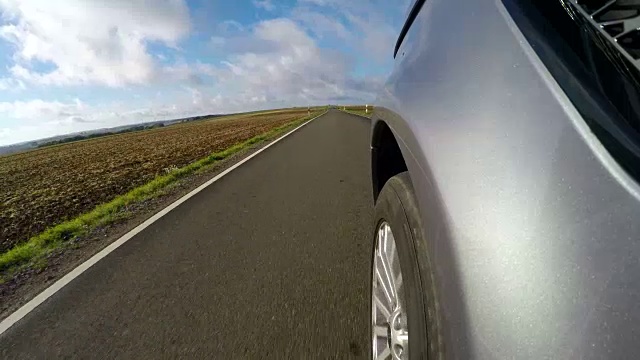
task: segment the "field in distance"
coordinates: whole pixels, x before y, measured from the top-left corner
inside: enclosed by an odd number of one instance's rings
[[[109,136],[41,148],[21,153],[0,157],[0,227],[2,234],[0,241],[0,255],[57,224],[76,217],[131,190],[148,183],[157,177],[260,135],[300,120],[309,114],[307,108],[294,109],[244,114],[173,125],[154,129]],[[312,113],[319,113],[320,108],[311,108]]]
[[[373,106],[371,105],[348,105],[344,106],[339,106],[338,108],[342,110],[350,113],[367,117],[371,117],[373,110]]]

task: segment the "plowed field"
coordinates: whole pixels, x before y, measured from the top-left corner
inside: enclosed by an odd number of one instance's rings
[[[144,184],[174,167],[181,167],[215,152],[221,151],[235,144],[307,116],[307,109],[241,116],[227,119],[222,118],[175,125],[151,130],[122,134],[44,148],[8,156],[0,157],[0,253],[56,224],[75,217],[134,188]]]

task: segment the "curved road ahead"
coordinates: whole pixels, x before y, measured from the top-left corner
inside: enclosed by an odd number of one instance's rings
[[[298,359],[363,358],[368,344],[368,288],[370,247],[369,230],[372,219],[372,201],[369,179],[368,120],[332,110],[263,152],[185,202],[134,237],[81,275],[0,336],[0,359],[53,358],[206,358],[233,359],[256,358]]]

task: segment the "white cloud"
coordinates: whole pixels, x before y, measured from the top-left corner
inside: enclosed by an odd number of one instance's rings
[[[216,47],[220,47],[225,45],[226,44],[226,40],[224,37],[218,36],[212,36],[210,41],[212,46]]]
[[[71,103],[64,103],[56,101],[49,102],[38,99],[27,101],[3,102],[0,103],[0,114],[8,116],[14,119],[22,120],[27,123],[32,122],[38,123],[45,119],[64,119],[81,115],[86,107],[79,99]]]
[[[217,72],[217,78],[226,89],[235,91],[233,97],[237,96],[248,101],[252,99],[264,99],[270,103],[286,105],[329,102],[344,99],[372,98],[379,84],[374,80],[361,80],[351,77],[352,62],[344,55],[332,50],[320,48],[314,39],[307,34],[299,24],[289,19],[280,18],[261,22],[249,33],[240,38],[227,41],[230,45],[228,49],[233,54],[223,63],[225,67]]]
[[[338,17],[310,10],[307,8],[297,8],[293,10],[292,17],[303,25],[312,33],[321,38],[326,35],[333,36],[343,41],[351,42],[356,40],[355,38],[355,34],[348,30],[342,21]]]
[[[272,11],[275,9],[275,5],[272,2],[272,0],[253,0],[254,7],[255,6],[259,8],[262,8],[268,11]]]
[[[243,25],[236,21],[232,20],[224,20],[226,21],[222,21],[218,26],[218,29],[222,31],[222,32],[229,33],[235,31],[242,31],[245,29]]]
[[[335,0],[298,0],[298,6],[293,12],[293,16],[306,26],[309,30],[321,36],[325,34],[333,35],[343,42],[367,55],[367,59],[380,63],[391,62],[392,53],[402,20],[404,19],[403,12],[408,5],[407,0],[403,0],[405,4],[396,6],[381,0],[353,0],[349,1]]]
[[[8,23],[0,27],[0,36],[14,45],[16,50],[13,57],[16,64],[10,69],[13,77],[30,82],[47,85],[98,84],[110,86],[121,86],[127,84],[141,84],[151,81],[157,72],[157,65],[147,48],[148,42],[157,42],[173,46],[190,31],[188,8],[182,0],[138,0],[132,1],[118,0],[106,2],[97,0],[33,0],[29,1],[9,0],[0,0],[0,7],[3,11],[3,16]],[[39,66],[49,68],[42,71]]]
[[[71,102],[45,101],[39,99],[27,101],[0,102],[0,118],[10,118],[19,121],[19,125],[6,128],[0,127],[0,146],[20,142],[81,131],[102,128],[107,128],[121,125],[138,123],[155,120],[170,119],[189,116],[202,109],[194,104],[190,104],[186,96],[172,101],[157,102],[151,106],[146,105],[138,107],[131,104],[122,104],[114,103],[97,106],[90,106],[78,99]]]
[[[0,128],[0,145],[15,143],[44,137],[72,132],[95,126],[87,123],[91,120],[85,117],[90,114],[91,109],[79,100],[67,103],[55,101],[50,102],[38,99],[28,101],[0,102],[0,118],[9,118],[20,121],[20,125],[7,128]]]
[[[212,65],[199,62],[192,63],[180,62],[174,64],[165,66],[161,70],[162,75],[157,81],[172,84],[183,82],[190,86],[197,86],[204,85],[205,83],[204,77],[210,77],[216,75],[217,69]]]
[[[369,63],[378,59],[383,62],[390,60],[396,31],[381,18],[389,14],[381,14],[365,0],[302,0],[288,14],[289,18],[270,19],[251,24],[223,21],[212,27],[208,50],[215,53],[216,64],[198,62],[181,50],[167,54],[150,52],[150,42],[175,47],[190,31],[188,10],[182,0],[136,0],[131,3],[124,0],[106,1],[92,0],[28,1],[0,0],[0,5],[6,22],[0,29],[0,37],[11,42],[15,51],[7,75],[0,79],[0,91],[15,89],[30,83],[44,85],[91,85],[119,87],[134,84],[148,85],[123,89],[132,96],[124,96],[122,102],[100,99],[89,104],[82,101],[57,101],[29,100],[0,102],[0,119],[9,119],[8,123],[0,124],[0,145],[71,132],[156,120],[215,113],[223,113],[299,105],[371,102],[383,81],[382,77],[354,75],[358,58],[329,47],[338,44],[351,47]],[[255,5],[269,7],[272,2],[266,1]],[[80,97],[85,88],[75,87]]]
[[[373,22],[369,19],[352,14],[347,14],[348,19],[355,28],[359,30],[360,35],[358,42],[366,54],[369,54],[370,58],[375,59],[380,62],[391,59],[396,40],[398,35],[396,30],[390,25],[383,22]]]
[[[21,90],[25,89],[25,85],[23,81],[17,79],[6,77],[8,78],[0,78],[0,90],[3,91],[12,91]]]

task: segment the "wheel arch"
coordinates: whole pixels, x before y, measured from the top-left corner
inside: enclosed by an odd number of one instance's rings
[[[395,135],[387,123],[381,120],[377,120],[373,126],[371,142],[371,164],[373,193],[374,201],[377,199],[383,186],[390,178],[407,170],[407,165]]]
[[[423,227],[425,243],[419,253],[427,252],[433,255],[433,283],[435,295],[438,299],[437,313],[441,320],[439,340],[446,344],[447,353],[459,358],[471,358],[472,345],[465,292],[463,285],[459,257],[457,253],[455,236],[450,227],[453,223],[441,193],[425,150],[424,128],[417,122],[408,122],[406,118],[383,106],[376,106],[373,115],[371,135],[371,168],[374,203],[378,199],[380,192],[387,181],[392,177],[406,171],[417,198],[417,204]]]

